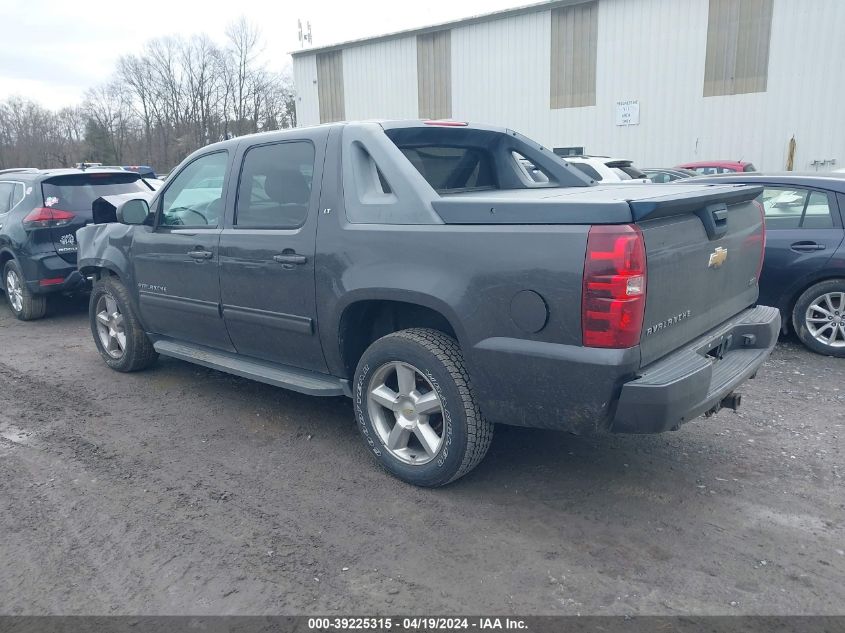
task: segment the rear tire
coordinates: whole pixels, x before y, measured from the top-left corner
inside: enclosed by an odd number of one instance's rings
[[[109,276],[96,282],[90,296],[89,309],[89,316],[92,333],[97,348],[107,365],[114,370],[122,372],[133,372],[147,368],[157,360],[158,355],[142,327],[135,313],[127,290],[121,281],[115,277]]]
[[[492,441],[493,427],[481,414],[472,389],[459,345],[454,339],[436,330],[415,328],[392,333],[374,342],[363,354],[355,375],[354,403],[357,423],[368,449],[387,471],[407,483],[425,487],[443,486],[461,477],[479,465]]]
[[[21,269],[13,259],[6,263],[3,272],[3,278],[6,297],[10,308],[15,317],[22,321],[28,321],[40,319],[45,316],[47,300],[46,296],[33,294],[28,288]]]
[[[816,353],[838,357],[845,357],[845,279],[834,279],[817,283],[806,290],[797,300],[793,310],[792,319],[794,331],[805,346]]]

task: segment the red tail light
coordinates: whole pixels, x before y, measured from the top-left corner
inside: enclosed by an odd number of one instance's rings
[[[584,346],[607,348],[627,348],[639,344],[644,315],[646,288],[646,261],[644,241],[640,229],[634,225],[597,225],[590,228],[588,239],[582,293],[582,337]]]
[[[758,283],[759,282],[762,271],[764,260],[766,244],[766,235],[765,212],[763,205],[758,200],[753,200],[754,204],[758,207],[761,217],[761,246],[760,255],[756,278]]]
[[[42,207],[33,210],[23,218],[22,223],[25,229],[60,227],[67,225],[75,219],[75,214],[71,212],[47,207]]]

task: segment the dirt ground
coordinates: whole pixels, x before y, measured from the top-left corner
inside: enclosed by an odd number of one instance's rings
[[[16,322],[3,300],[0,322],[0,614],[840,614],[845,613],[845,497],[842,460],[845,437],[845,360],[815,356],[790,340],[782,342],[757,379],[745,387],[741,413],[726,411],[663,436],[581,438],[551,432],[499,427],[486,460],[472,474],[444,489],[423,491],[398,482],[380,470],[360,442],[348,400],[311,398],[165,358],[149,371],[129,376],[109,371],[96,352],[88,326],[86,301],[56,300],[48,319],[33,323]]]

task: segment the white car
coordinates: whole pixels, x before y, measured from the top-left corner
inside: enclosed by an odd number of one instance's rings
[[[569,163],[597,182],[610,183],[617,183],[624,182],[628,184],[653,182],[642,172],[633,166],[632,161],[601,156],[566,156],[561,158]]]

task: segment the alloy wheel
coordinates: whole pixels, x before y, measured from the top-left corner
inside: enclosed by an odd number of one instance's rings
[[[397,459],[407,464],[422,465],[432,461],[441,449],[445,436],[445,423],[441,398],[427,377],[413,365],[399,361],[392,361],[381,366],[374,373],[367,396],[368,411],[375,430],[387,450]]]
[[[832,292],[824,294],[813,300],[807,309],[805,316],[805,323],[808,331],[819,342],[827,346],[838,348],[845,348],[845,292]]]
[[[96,311],[96,324],[99,338],[103,348],[112,358],[119,359],[123,356],[126,346],[126,336],[124,328],[124,319],[114,298],[108,294],[104,294],[97,300]]]
[[[21,312],[23,308],[23,292],[21,280],[14,270],[9,270],[6,279],[6,290],[8,298],[13,309],[16,313]]]

